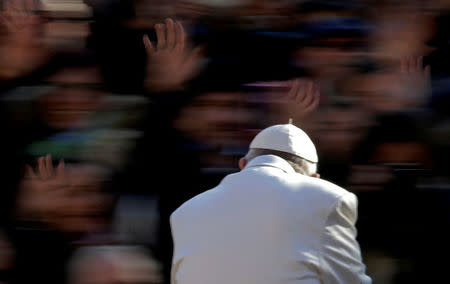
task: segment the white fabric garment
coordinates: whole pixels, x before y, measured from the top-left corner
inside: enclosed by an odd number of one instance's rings
[[[285,160],[273,155],[264,155],[252,159],[242,171],[226,176],[218,186],[191,199],[178,208],[171,216],[171,224],[174,243],[174,251],[172,271],[172,284],[241,284],[328,283],[371,283],[371,279],[365,274],[365,267],[362,262],[360,249],[356,239],[357,200],[355,195],[327,181],[298,174]]]

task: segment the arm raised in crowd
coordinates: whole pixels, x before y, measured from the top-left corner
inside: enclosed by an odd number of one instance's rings
[[[400,85],[402,89],[402,96],[408,106],[414,107],[423,105],[429,97],[431,92],[430,67],[429,65],[423,67],[423,56],[409,56],[401,59],[401,65],[399,77],[400,77]]]
[[[319,87],[311,80],[300,79],[296,79],[292,81],[292,85],[288,93],[288,97],[290,101],[290,105],[294,107],[292,110],[294,115],[302,117],[307,115],[317,108],[319,104],[320,98],[320,94]]]
[[[170,19],[166,19],[164,24],[156,24],[155,27],[157,38],[157,43],[155,44],[150,41],[147,35],[142,38],[146,49],[148,59],[147,66],[147,72],[145,84],[148,89],[152,91],[170,91],[179,90],[188,81],[195,77],[200,72],[201,68],[200,60],[202,56],[202,47],[197,47],[190,50],[187,46],[187,41],[185,31],[181,23]]]
[[[109,203],[109,199],[103,194],[99,192],[98,178],[94,168],[79,166],[67,169],[62,160],[56,168],[53,167],[51,155],[47,155],[38,159],[36,170],[26,165],[26,176],[21,184],[16,206],[16,215],[19,220],[36,222],[50,228],[63,232],[87,232],[94,231],[101,228],[102,224],[101,219],[98,218],[105,209]]]
[[[294,124],[298,123],[305,120],[319,105],[320,101],[320,92],[319,87],[316,83],[309,79],[303,78],[297,78],[287,81],[265,82],[267,83],[256,84],[259,86],[266,86],[270,89],[275,88],[273,92],[269,91],[270,96],[269,99],[273,102],[270,107],[276,117],[275,120],[282,122],[287,122],[289,118],[292,118]],[[279,87],[282,91],[276,91]]]
[[[4,8],[0,15],[0,23],[6,32],[0,39],[0,80],[5,80],[12,79],[30,72],[39,65],[43,63],[47,57],[48,53],[40,41],[40,31],[42,27],[42,22],[40,17],[34,14],[36,2],[29,0],[22,1],[16,0],[10,1],[4,1]]]

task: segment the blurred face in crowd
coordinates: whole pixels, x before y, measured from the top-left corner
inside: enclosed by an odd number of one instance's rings
[[[429,164],[429,160],[430,154],[428,147],[424,144],[417,141],[406,141],[402,142],[386,142],[381,144],[377,146],[372,156],[371,161],[373,163],[401,163],[420,164],[422,165]]]
[[[198,96],[188,105],[184,107],[175,123],[175,127],[204,143],[215,145],[222,145],[227,143],[239,141],[242,134],[242,130],[246,128],[249,123],[253,122],[252,112],[246,108],[245,97],[243,93],[235,92],[212,92],[202,94]]]
[[[64,69],[49,78],[48,81],[56,87],[39,99],[38,104],[38,112],[46,123],[53,128],[58,129],[65,129],[73,127],[80,126],[83,122],[99,105],[100,100],[103,93],[90,86],[101,82],[99,71],[96,67],[76,67]]]
[[[413,1],[407,1],[407,5],[391,5],[382,6],[372,10],[374,21],[377,27],[369,37],[370,45],[372,50],[371,54],[378,60],[381,66],[397,68],[399,60],[404,56],[415,55],[426,55],[432,50],[424,44],[431,38],[435,28],[432,17],[428,14],[423,13],[419,8],[427,2],[433,1],[424,1],[416,6]]]
[[[81,88],[74,88],[58,88],[51,91],[39,100],[39,113],[47,124],[53,128],[58,129],[67,129],[73,127],[80,126],[87,117],[97,108],[101,94],[100,92],[91,89]]]
[[[329,105],[331,106],[326,106],[312,114],[305,122],[304,126],[306,130],[311,136],[315,140],[320,142],[317,146],[322,155],[330,157],[348,158],[357,144],[363,137],[370,121],[370,119],[365,112],[356,106],[341,107]]]
[[[423,94],[416,94],[411,90],[405,89],[404,85],[400,84],[400,79],[398,73],[383,73],[381,74],[366,74],[358,75],[353,78],[348,79],[347,82],[342,84],[342,90],[347,96],[355,98],[360,103],[368,110],[385,112],[386,111],[395,111],[421,105],[425,99]]]
[[[358,190],[369,191],[386,189],[395,182],[397,191],[400,184],[403,189],[408,189],[408,184],[414,183],[416,179],[420,177],[421,171],[416,171],[433,165],[430,159],[430,150],[428,146],[421,142],[412,140],[410,141],[383,142],[376,146],[369,158],[369,165],[357,165],[352,168],[352,173],[349,180],[351,189]]]
[[[335,38],[333,39],[324,39],[316,42],[308,46],[303,47],[293,54],[293,59],[295,64],[300,67],[306,67],[313,75],[320,76],[324,76],[341,77],[355,70],[353,65],[359,61],[364,54],[360,49],[359,45],[361,44],[360,39],[348,38]]]

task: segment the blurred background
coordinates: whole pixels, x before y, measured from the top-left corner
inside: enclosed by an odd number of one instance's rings
[[[353,192],[359,197],[358,238],[369,275],[375,283],[444,283],[450,250],[449,234],[450,216],[450,35],[450,0],[316,0],[1,0],[0,31],[0,146],[1,154],[0,241],[0,283],[169,283],[172,246],[169,223],[170,213],[189,198],[217,185],[224,176],[238,170],[237,162],[246,152],[250,141],[259,130],[273,124],[287,123],[290,118],[310,135],[318,150],[320,176]],[[313,83],[320,96],[313,99],[297,96]]]

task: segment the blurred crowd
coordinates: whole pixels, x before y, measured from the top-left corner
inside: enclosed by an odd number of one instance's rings
[[[225,175],[237,171],[238,159],[246,153],[250,140],[261,129],[273,124],[287,123],[289,119],[310,135],[318,150],[320,176],[354,192],[359,198],[358,238],[368,270],[375,283],[443,283],[450,249],[449,235],[450,175],[450,89],[450,1],[442,0],[160,0],[1,0],[0,29],[0,147],[2,151],[0,213],[0,283],[169,283],[172,252],[169,217],[173,210],[191,197],[218,184]]]

